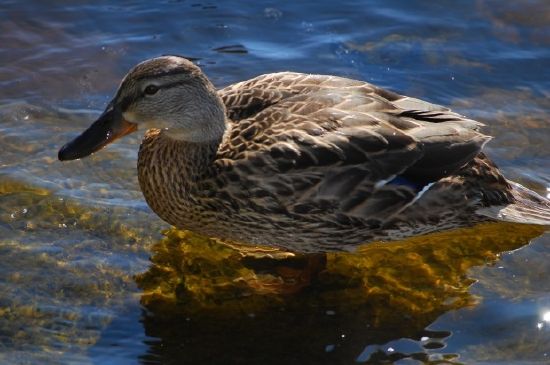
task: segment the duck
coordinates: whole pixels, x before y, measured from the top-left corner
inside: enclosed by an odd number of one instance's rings
[[[550,200],[506,178],[482,150],[491,138],[480,131],[483,124],[454,112],[448,108],[381,88],[367,82],[337,76],[284,72],[265,74],[217,90],[197,65],[181,56],[162,56],[143,61],[131,69],[123,79],[114,97],[100,116],[90,127],[59,150],[58,158],[62,161],[81,159],[94,153],[121,137],[138,130],[146,130],[138,152],[137,171],[140,188],[149,207],[162,219],[175,227],[222,240],[256,246],[269,246],[299,253],[312,253],[355,250],[359,245],[374,241],[394,241],[438,231],[473,225],[485,221],[501,220],[529,224],[550,225]]]

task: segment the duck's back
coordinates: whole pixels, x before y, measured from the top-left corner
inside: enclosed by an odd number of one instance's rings
[[[386,178],[404,171],[420,183],[429,182],[451,174],[473,158],[490,138],[478,132],[482,124],[466,118],[443,107],[388,91],[365,82],[332,76],[284,72],[265,75],[221,89],[220,94],[226,107],[231,126],[220,152],[220,158],[239,159],[272,156],[275,160],[266,162],[282,163],[284,157],[274,156],[274,150],[294,149],[300,156],[288,156],[291,170],[332,164],[361,164],[371,162],[376,159],[377,165],[384,165],[384,157],[397,153],[407,157],[404,161],[385,167],[393,173],[374,178]],[[315,158],[322,150],[330,157],[321,161]]]

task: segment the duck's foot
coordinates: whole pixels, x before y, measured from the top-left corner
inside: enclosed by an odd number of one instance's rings
[[[254,270],[256,274],[256,278],[248,282],[249,286],[259,293],[271,294],[288,295],[294,294],[309,286],[317,280],[319,274],[326,269],[327,257],[323,252],[318,254],[297,255],[281,259],[276,259],[269,257],[244,257],[243,262],[244,266]]]

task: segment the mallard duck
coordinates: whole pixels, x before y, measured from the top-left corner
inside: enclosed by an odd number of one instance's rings
[[[537,224],[550,224],[550,201],[519,185],[507,180],[481,150],[490,138],[479,131],[482,124],[437,105],[382,89],[366,82],[335,76],[282,72],[263,75],[217,90],[197,65],[180,56],[164,56],[145,61],[132,68],[122,81],[114,98],[96,122],[59,151],[59,160],[72,160],[88,156],[120,137],[139,129],[147,129],[139,150],[138,167],[139,183],[147,203],[158,216],[174,226],[208,236],[247,244],[276,246],[295,252],[319,252],[353,250],[357,245],[375,240],[389,241],[494,219]]]

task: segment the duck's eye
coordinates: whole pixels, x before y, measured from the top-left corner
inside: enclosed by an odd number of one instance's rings
[[[159,87],[155,85],[149,85],[144,89],[144,93],[147,95],[153,95],[157,93],[159,89]]]

